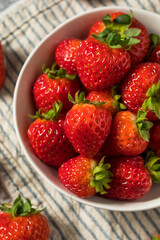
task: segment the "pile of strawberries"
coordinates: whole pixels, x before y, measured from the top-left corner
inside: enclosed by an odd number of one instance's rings
[[[108,14],[91,26],[88,36],[85,40],[75,39],[66,39],[57,46],[55,53],[55,62],[51,68],[43,67],[43,74],[34,82],[33,94],[36,111],[36,116],[30,116],[35,119],[28,129],[28,136],[32,147],[37,156],[45,163],[58,169],[59,179],[68,190],[80,197],[90,197],[96,194],[105,198],[128,199],[136,199],[141,197],[149,191],[153,182],[160,182],[160,57],[160,48],[159,37],[154,34],[149,34],[145,26],[133,17],[132,10],[129,15],[119,12]]]

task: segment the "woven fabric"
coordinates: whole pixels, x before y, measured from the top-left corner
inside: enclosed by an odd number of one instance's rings
[[[141,212],[116,212],[90,207],[79,203],[63,195],[55,190],[38,175],[26,159],[19,145],[15,132],[13,120],[13,106],[12,108],[14,90],[18,75],[24,62],[34,47],[51,31],[57,26],[71,17],[75,15],[94,8],[105,6],[125,6],[148,10],[153,12],[160,13],[160,0],[64,0],[22,0],[13,5],[0,15],[0,40],[3,46],[5,54],[7,72],[5,85],[0,91],[0,182],[9,198],[13,199],[20,193],[24,196],[32,199],[33,203],[37,205],[42,203],[46,208],[45,214],[49,220],[51,233],[50,239],[59,240],[101,240],[105,239],[110,240],[150,240],[152,235],[156,235],[160,230],[160,208]]]

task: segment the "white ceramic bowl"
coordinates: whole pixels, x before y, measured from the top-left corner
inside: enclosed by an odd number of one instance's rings
[[[34,49],[27,59],[19,75],[16,86],[14,96],[14,102],[13,106],[15,127],[17,136],[22,149],[26,157],[33,167],[39,174],[57,190],[66,195],[82,203],[95,207],[112,210],[123,211],[133,211],[151,209],[160,206],[160,185],[154,184],[149,192],[145,196],[138,200],[132,201],[109,200],[95,196],[88,199],[82,199],[77,197],[67,190],[60,182],[58,178],[57,171],[41,162],[34,153],[27,137],[27,129],[32,120],[28,117],[28,113],[32,114],[34,113],[32,96],[32,87],[35,80],[41,72],[41,68],[43,64],[50,65],[53,60],[53,52],[60,41],[69,38],[85,38],[87,35],[90,27],[95,21],[100,19],[107,13],[115,11],[121,11],[129,13],[129,9],[124,7],[106,7],[102,8],[98,8],[73,17],[55,29],[41,41],[39,45]],[[160,16],[151,12],[137,9],[132,9],[135,17],[145,25],[149,31],[160,35],[159,27],[158,23],[160,22]]]

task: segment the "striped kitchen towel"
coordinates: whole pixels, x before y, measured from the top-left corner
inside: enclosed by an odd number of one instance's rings
[[[57,26],[69,18],[84,11],[103,6],[126,6],[149,10],[153,12],[160,13],[160,0],[22,0],[13,5],[0,15],[0,40],[3,46],[5,54],[7,74],[5,85],[0,91],[0,180],[1,184],[10,198],[15,198],[20,193],[24,196],[32,199],[35,205],[42,202],[46,209],[45,214],[49,220],[51,232],[50,239],[59,240],[150,240],[152,235],[156,235],[160,230],[160,208],[141,212],[116,212],[90,207],[77,202],[63,195],[55,190],[38,175],[28,162],[22,152],[16,137],[13,121],[13,109],[12,107],[14,90],[17,78],[24,62],[32,50],[40,41],[44,37]]]

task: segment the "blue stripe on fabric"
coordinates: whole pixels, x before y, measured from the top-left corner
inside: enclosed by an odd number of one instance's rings
[[[82,1],[76,1],[76,3],[80,6],[83,11],[86,11],[86,9],[81,2]],[[77,15],[77,12],[76,13]]]
[[[97,8],[96,7],[94,4],[92,0],[88,0],[88,2],[93,8]]]
[[[66,4],[67,4],[68,8],[70,8],[73,14],[76,15],[76,12],[72,6],[73,5],[69,5],[71,4],[67,1],[69,0],[65,0]]]
[[[13,94],[10,92],[10,89],[7,89],[9,88],[5,85],[4,84],[3,88],[8,94],[11,98],[13,98]],[[6,76],[7,76],[7,75],[6,74]]]
[[[140,0],[136,0],[140,6],[144,9],[145,9],[145,6],[142,4]]]
[[[0,124],[0,128],[3,133],[10,143],[14,148],[19,156],[23,159],[23,161],[25,164],[29,169],[32,173],[37,181],[43,189],[47,194],[54,202],[63,214],[72,225],[76,232],[80,235],[82,239],[85,239],[81,234],[74,224],[71,221],[67,215],[61,207],[59,203],[57,203],[57,202],[51,195],[41,182],[40,179],[38,179],[37,175],[34,174],[32,169],[31,168],[28,164],[23,156],[20,156],[20,152],[18,150],[16,146],[9,137],[7,133],[3,130],[2,126]],[[85,228],[86,226],[87,225],[83,222],[75,211],[73,211],[74,213],[78,218],[81,221],[82,225],[83,223]],[[92,232],[88,227],[87,229],[89,232],[90,233]],[[2,117],[3,116],[6,121],[6,118],[3,113]],[[9,127],[11,124],[8,119]],[[68,202],[70,206],[71,206],[68,200],[67,202],[66,200],[67,204]],[[0,113],[2,113],[1,111],[0,109]],[[73,208],[72,210],[74,210]]]
[[[107,231],[106,233],[103,228],[101,226],[97,220],[96,222],[96,219],[89,213],[87,209],[86,210],[86,211],[89,217],[90,217],[97,227],[99,227],[99,228],[101,232],[102,234],[103,232],[104,237],[107,239],[112,240],[108,234],[107,235]],[[80,203],[81,208],[84,209],[85,209],[85,205]]]
[[[149,235],[150,237],[150,234],[146,228],[146,227],[141,221],[138,217],[136,213],[134,212],[132,212],[132,214],[135,218],[144,231],[148,237]]]
[[[144,211],[143,213],[150,222],[154,228],[155,228],[158,233],[160,229],[159,229],[152,219],[148,213],[149,212]]]
[[[51,20],[50,22],[50,20],[47,16],[47,14],[43,13],[43,15],[46,21],[54,28],[55,28],[55,26]],[[45,1],[43,0],[42,0],[43,4],[47,7],[46,8],[45,10],[49,9],[47,10],[51,9],[47,6]],[[40,10],[37,5],[37,9],[39,9],[40,12]],[[38,5],[36,3],[34,4]]]
[[[130,228],[136,236],[137,238],[135,239],[141,240],[145,240],[143,239],[142,239],[140,235],[136,232],[134,228],[130,223],[130,222],[126,216],[126,213],[125,215],[122,211],[121,214],[129,226]]]
[[[59,24],[63,21],[59,20],[59,19],[55,13],[52,9],[53,8],[48,7],[45,9],[51,10],[49,11],[53,14],[51,15],[55,17],[54,18]],[[45,4],[47,6],[48,6],[46,2]],[[45,0],[44,0],[45,2],[47,1]]]
[[[112,224],[107,217],[103,214],[101,210],[95,209],[107,223],[108,223],[112,230],[119,240],[121,240],[120,236],[119,236],[112,226]],[[113,217],[113,213],[111,212],[110,213]],[[120,224],[119,226],[121,227]]]
[[[148,0],[148,2],[149,2],[151,6],[154,11],[154,12],[159,13],[159,10],[158,12],[155,6],[152,1]],[[159,8],[160,6],[160,1],[159,3]]]
[[[24,184],[24,185],[29,191],[37,201],[39,205],[41,203],[40,199],[37,196],[32,190],[29,185],[28,185],[23,177],[17,170],[10,161],[8,157],[4,154],[4,153],[0,148],[0,153],[7,162],[17,174],[21,180]],[[62,237],[64,238],[63,232],[61,230],[54,220],[50,215],[46,209],[45,212],[45,213],[50,222],[54,225],[61,236]],[[1,168],[5,172],[7,176],[10,180],[13,185],[14,185],[18,192],[20,192],[24,198],[24,195],[23,194],[14,181],[10,176],[7,171],[3,168],[2,164],[0,164]]]

